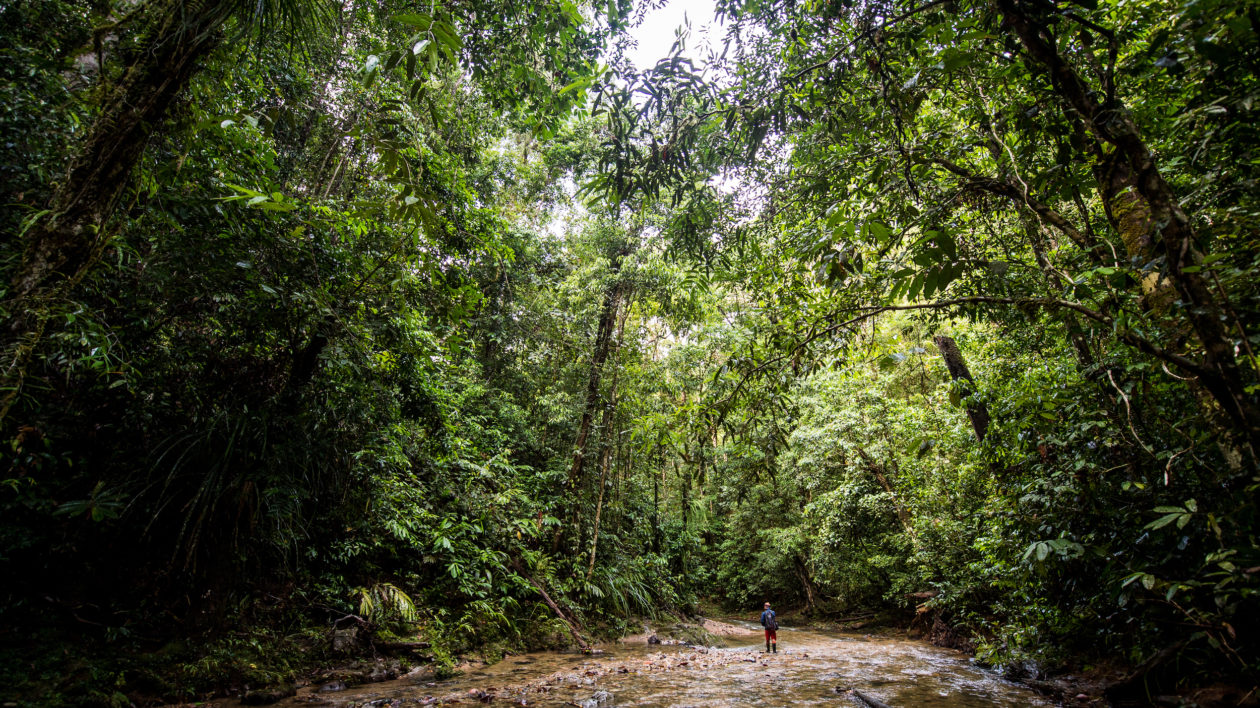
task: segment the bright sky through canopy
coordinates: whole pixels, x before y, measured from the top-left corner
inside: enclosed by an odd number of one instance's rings
[[[640,70],[651,67],[658,61],[668,55],[675,38],[675,30],[684,24],[685,19],[690,21],[692,29],[684,55],[697,60],[700,54],[697,50],[707,42],[709,31],[715,23],[714,0],[672,0],[659,9],[649,12],[641,25],[628,32],[637,41],[637,47],[628,52],[628,56]]]

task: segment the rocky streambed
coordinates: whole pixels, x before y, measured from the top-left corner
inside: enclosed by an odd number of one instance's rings
[[[329,685],[307,687],[277,704],[289,706],[395,706],[477,704],[595,708],[606,706],[711,706],[862,705],[917,706],[951,708],[1035,706],[1054,705],[1028,689],[974,665],[966,654],[902,638],[784,628],[779,631],[779,653],[766,655],[758,627],[749,623],[709,621],[703,628],[727,647],[705,647],[669,639],[654,644],[651,632],[601,647],[595,655],[559,652],[544,652],[508,657],[495,665],[469,668],[453,679],[438,682],[423,674],[352,688]]]

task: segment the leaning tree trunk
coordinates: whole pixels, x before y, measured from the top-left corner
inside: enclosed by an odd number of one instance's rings
[[[43,216],[27,231],[25,251],[12,282],[12,307],[3,337],[14,353],[2,376],[7,392],[0,411],[0,421],[5,417],[25,378],[27,366],[47,323],[51,307],[81,281],[101,257],[113,234],[109,221],[148,142],[196,72],[199,64],[220,42],[219,28],[226,18],[224,3],[165,0],[152,4],[150,26],[135,59],[118,82],[107,90],[102,108],[74,158],[65,177],[52,194]]]
[[[1094,91],[1060,53],[1050,27],[1033,13],[1036,6],[1017,0],[993,0],[1003,19],[1003,26],[1011,28],[1031,60],[1047,71],[1054,89],[1070,116],[1079,117],[1088,133],[1107,149],[1106,163],[1095,172],[1110,217],[1128,244],[1138,249],[1146,247],[1140,235],[1149,233],[1152,244],[1158,247],[1165,259],[1165,274],[1185,307],[1180,308],[1203,348],[1204,371],[1199,379],[1251,446],[1253,455],[1260,450],[1260,409],[1246,391],[1246,384],[1225,325],[1228,307],[1212,293],[1205,278],[1198,272],[1195,231],[1172,189],[1155,164],[1154,152],[1146,145],[1128,111],[1119,100],[1099,101],[1111,91]]]
[[[934,341],[941,353],[953,381],[964,380],[974,385],[974,380],[954,340],[948,336],[939,335],[934,337]],[[966,405],[966,412],[971,422],[978,441],[983,442],[985,436],[990,423],[990,415],[985,404],[981,402],[971,402]]]

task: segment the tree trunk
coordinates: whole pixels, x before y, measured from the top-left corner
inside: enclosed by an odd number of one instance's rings
[[[27,365],[47,322],[52,304],[75,287],[100,259],[113,234],[109,222],[152,135],[161,127],[171,106],[184,91],[201,62],[220,42],[219,28],[226,19],[222,3],[166,1],[153,4],[151,24],[131,66],[127,67],[119,81],[107,91],[99,114],[70,165],[65,178],[53,192],[44,215],[28,232],[24,254],[12,282],[12,307],[4,336],[14,347],[15,354],[4,375],[7,392],[0,413],[0,420],[6,415],[25,378]]]
[[[661,552],[661,534],[659,513],[660,481],[660,476],[655,469],[652,474],[653,482],[653,505],[652,534],[651,541],[653,553],[658,554]],[[658,453],[657,466],[659,470],[664,470],[663,454],[659,453],[660,448],[658,446]]]
[[[32,229],[22,263],[13,281],[16,296],[25,297],[58,281],[77,281],[105,247],[109,233],[106,222],[129,183],[129,178],[151,136],[163,122],[172,103],[182,93],[198,67],[198,62],[219,44],[218,28],[225,16],[213,10],[214,3],[166,2],[159,6],[155,26],[132,64],[109,95],[67,174],[50,199],[48,217]]]
[[[600,526],[611,453],[611,447],[606,439],[611,429],[611,409],[615,407],[616,401],[615,395],[606,410],[603,423],[605,427],[605,438],[601,448],[600,476],[596,507],[593,523],[591,546],[589,556],[588,569],[586,575],[588,581],[592,575],[595,563],[600,530]]]
[[[577,435],[574,443],[573,456],[566,485],[567,492],[572,495],[577,494],[584,472],[585,448],[600,400],[600,386],[604,364],[612,348],[613,334],[620,301],[620,286],[612,285],[606,293],[602,308],[589,371],[584,408]]]
[[[578,521],[585,476],[585,456],[587,443],[600,400],[600,388],[604,364],[612,349],[615,329],[622,297],[622,288],[618,275],[622,258],[629,252],[623,250],[614,254],[610,267],[614,279],[605,292],[592,353],[582,417],[574,443],[571,463],[564,490],[568,502],[567,521],[571,525]],[[553,535],[552,544],[553,553],[559,552],[565,528],[562,524]],[[583,533],[578,531],[575,550],[580,553]]]
[[[1127,109],[1117,100],[1100,101],[1113,91],[1094,91],[1060,53],[1050,27],[1031,13],[1033,5],[1014,0],[994,0],[1003,17],[1003,26],[1011,28],[1031,60],[1047,70],[1054,88],[1070,117],[1082,121],[1087,132],[1102,145],[1110,148],[1096,172],[1100,194],[1127,247],[1142,249],[1147,233],[1153,246],[1159,247],[1165,259],[1165,273],[1185,307],[1180,308],[1203,348],[1207,372],[1200,375],[1201,382],[1252,446],[1253,456],[1260,447],[1260,410],[1246,393],[1246,384],[1236,360],[1232,338],[1227,336],[1225,310],[1198,271],[1186,269],[1196,264],[1195,233],[1175,194],[1154,163],[1153,152],[1144,142]]]
[[[588,568],[586,575],[588,581],[593,573],[600,530],[600,523],[613,448],[616,443],[613,423],[615,418],[618,399],[617,393],[620,369],[615,363],[615,355],[621,346],[626,319],[630,308],[628,306],[618,322],[616,338],[611,348],[610,357],[614,357],[614,370],[609,389],[609,403],[605,406],[602,421],[600,475],[595,515],[593,521],[592,538]]]
[[[798,556],[794,556],[793,561],[794,569],[801,583],[806,595],[806,605],[803,611],[807,614],[813,614],[817,609],[817,591],[809,574],[807,567],[802,559]]]
[[[941,353],[953,381],[964,380],[974,385],[974,381],[954,340],[948,336],[939,335],[934,337],[934,341]],[[971,422],[978,441],[983,442],[990,422],[990,416],[986,405],[981,402],[971,402],[966,405],[966,412]]]

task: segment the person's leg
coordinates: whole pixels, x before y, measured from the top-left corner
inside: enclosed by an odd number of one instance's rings
[[[773,653],[777,653],[777,633],[772,630],[769,633],[769,637]]]
[[[774,631],[767,629],[765,630],[766,648],[766,653],[770,653],[771,639]]]

